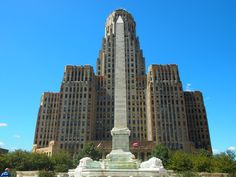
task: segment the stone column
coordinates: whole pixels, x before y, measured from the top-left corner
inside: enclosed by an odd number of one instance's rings
[[[122,19],[119,15],[119,17],[116,23],[116,33],[115,31],[116,36],[115,51],[115,102],[114,115],[115,113],[114,127],[118,129],[122,129],[127,128],[127,107],[126,88],[126,73],[125,54],[124,31],[124,24]]]
[[[130,169],[135,169],[138,167],[138,163],[135,159],[135,157],[129,150],[129,141],[130,131],[127,127],[127,108],[126,85],[126,73],[125,52],[124,29],[124,23],[121,17],[119,15],[116,25],[115,33],[116,37],[115,50],[115,94],[114,123],[114,127],[111,131],[112,139],[112,149],[111,153],[106,156],[108,160],[106,164],[107,168]]]
[[[121,150],[125,152],[129,152],[129,139],[130,131],[127,127],[127,107],[126,86],[126,73],[125,54],[124,27],[124,23],[121,17],[122,16],[119,16],[116,25],[115,36],[116,34],[115,53],[115,93],[114,114],[114,127],[111,132],[112,136],[112,150]]]

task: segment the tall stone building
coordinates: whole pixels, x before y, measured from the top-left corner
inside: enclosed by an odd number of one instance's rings
[[[57,132],[59,128],[59,123],[60,119],[59,115],[60,107],[60,93],[54,93],[46,92],[42,95],[38,113],[36,128],[35,133],[34,144],[37,144],[38,147],[44,147],[48,146],[50,141],[58,139],[58,135]]]
[[[34,144],[33,150],[37,152],[37,149],[44,148],[50,146],[49,151],[51,151],[51,146],[53,145],[55,151],[62,149],[66,150],[72,153],[76,152],[83,148],[85,143],[94,139],[95,131],[95,110],[96,98],[95,77],[93,69],[91,66],[66,66],[62,83],[61,88],[59,93],[44,93],[41,100],[36,127]],[[48,151],[47,148],[42,150]]]
[[[61,86],[61,110],[59,115],[60,119],[59,121],[60,125],[58,131],[58,146],[60,146],[60,149],[65,149],[72,153],[73,153],[83,148],[85,142],[94,139],[94,133],[95,123],[94,119],[95,115],[95,103],[96,97],[95,82],[95,78],[93,68],[90,66],[86,66],[82,67],[78,66],[66,66],[64,76]]]
[[[205,148],[209,150],[208,146],[196,146],[196,143],[199,131],[187,121],[192,121],[188,116],[200,116],[198,110],[190,114],[185,111],[192,109],[193,104],[190,104],[182,88],[182,85],[178,71],[177,65],[150,65],[147,75],[145,68],[145,60],[136,35],[136,24],[131,14],[122,9],[118,9],[110,14],[106,20],[105,31],[105,35],[102,41],[102,46],[97,61],[96,76],[91,66],[66,66],[63,79],[59,93],[44,93],[40,104],[36,127],[33,151],[51,153],[60,149],[64,149],[72,153],[76,153],[83,148],[85,143],[89,141],[93,141],[99,143],[99,147],[103,141],[108,147],[111,140],[111,130],[114,126],[114,99],[115,77],[116,25],[116,21],[120,15],[124,21],[125,59],[127,107],[128,112],[127,119],[128,127],[131,131],[130,142],[135,144],[133,151],[138,152],[142,152],[141,157],[144,158],[143,150],[147,154],[151,151],[155,144],[163,144],[172,149],[182,149],[186,151],[191,151],[194,147],[199,148]],[[209,136],[204,135],[210,141],[209,133],[207,123],[198,130],[206,128]],[[204,106],[202,101],[201,109],[202,110]],[[204,119],[207,120],[205,113]],[[194,137],[191,133],[195,132]]]
[[[147,91],[147,108],[148,136],[148,140],[157,142],[166,146],[171,149],[179,149],[190,150],[190,144],[189,140],[188,133],[187,119],[185,109],[184,93],[182,87],[182,83],[181,83],[178,70],[177,65],[151,65],[148,71],[147,84],[148,82]]]
[[[212,152],[210,137],[208,125],[207,116],[204,104],[202,93],[199,91],[195,91],[193,92],[184,92],[184,96],[186,108],[186,112],[188,125],[189,137],[190,141],[193,142],[195,148],[198,149],[205,149],[209,151],[210,152]]]
[[[128,125],[131,132],[131,140],[139,140],[141,141],[146,139],[146,117],[145,94],[146,83],[145,62],[142,52],[139,45],[139,40],[136,36],[136,25],[132,15],[125,11],[119,9],[114,12],[107,18],[106,23],[105,32],[105,36],[102,43],[102,49],[100,50],[99,57],[97,60],[97,66],[98,86],[97,88],[98,92],[97,96],[96,133],[96,140],[111,140],[111,135],[110,131],[113,127],[114,121],[114,94],[115,52],[116,48],[115,44],[116,28],[116,22],[119,16],[121,16],[124,22],[125,50],[126,72],[127,97],[128,117]],[[99,83],[103,82],[103,84]]]

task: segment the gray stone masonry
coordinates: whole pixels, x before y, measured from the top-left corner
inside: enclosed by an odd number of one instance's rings
[[[129,152],[129,139],[130,131],[127,127],[127,110],[126,83],[126,79],[125,58],[125,53],[124,32],[124,23],[120,15],[116,23],[116,41],[115,62],[115,110],[114,114],[115,118],[114,123],[114,127],[111,132],[112,136],[112,150],[121,150],[125,152]]]

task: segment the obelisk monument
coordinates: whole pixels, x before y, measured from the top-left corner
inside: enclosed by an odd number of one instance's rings
[[[111,168],[138,168],[138,163],[135,159],[134,155],[129,151],[129,141],[130,131],[127,126],[127,112],[126,79],[126,71],[125,52],[124,29],[124,23],[121,16],[119,16],[116,22],[115,35],[116,37],[115,48],[115,94],[114,127],[111,131],[112,139],[112,149],[111,153],[106,156],[109,161],[110,162],[106,165]]]
[[[112,139],[112,151],[107,155],[106,159],[102,159],[99,161],[93,161],[91,158],[87,157],[81,159],[79,164],[76,169],[68,171],[69,177],[97,176],[112,177],[110,176],[137,177],[162,177],[167,176],[166,170],[164,169],[160,159],[154,157],[147,161],[140,164],[140,163],[130,151],[129,148],[129,141],[130,131],[127,126],[127,115],[126,74],[125,47],[124,22],[121,16],[119,16],[115,24],[115,89],[115,99],[114,122],[114,127],[111,131]]]

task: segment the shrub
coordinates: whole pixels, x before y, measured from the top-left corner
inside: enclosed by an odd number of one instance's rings
[[[55,177],[56,176],[55,173],[56,172],[43,170],[41,171],[39,171],[39,177]]]

